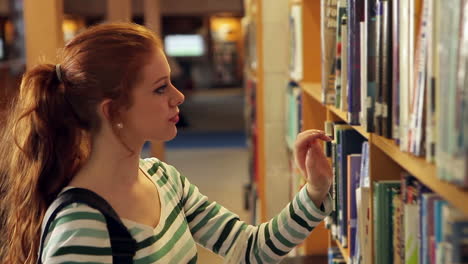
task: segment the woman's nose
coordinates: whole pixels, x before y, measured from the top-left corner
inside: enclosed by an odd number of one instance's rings
[[[172,100],[172,104],[171,105],[177,106],[181,105],[184,101],[185,100],[185,96],[176,88],[174,86],[175,93]]]

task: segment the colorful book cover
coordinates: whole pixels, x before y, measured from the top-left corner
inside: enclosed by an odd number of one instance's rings
[[[434,205],[436,200],[441,200],[441,198],[438,194],[432,193],[423,193],[422,196],[422,228],[423,226],[421,237],[422,235],[421,253],[422,263],[425,264],[432,263],[430,262],[431,248],[431,237],[434,237]]]

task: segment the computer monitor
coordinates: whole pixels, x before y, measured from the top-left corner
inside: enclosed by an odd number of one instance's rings
[[[205,55],[205,44],[204,40],[202,36],[197,34],[177,34],[175,35],[167,35],[164,39],[165,52],[168,56],[177,57],[197,57]]]

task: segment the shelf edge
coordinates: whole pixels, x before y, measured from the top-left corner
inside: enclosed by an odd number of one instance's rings
[[[437,178],[437,170],[435,165],[427,162],[423,158],[417,157],[409,153],[402,152],[395,143],[391,140],[378,135],[372,134],[371,142],[375,145],[404,169],[446,200],[464,213],[468,215],[468,206],[465,205],[468,200],[468,191],[451,183],[443,181]]]

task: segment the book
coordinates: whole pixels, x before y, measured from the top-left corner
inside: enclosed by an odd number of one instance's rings
[[[393,263],[393,255],[392,250],[393,240],[391,227],[392,217],[392,204],[393,198],[391,194],[392,189],[399,189],[401,184],[400,181],[388,181],[378,181],[374,182],[374,194],[373,209],[374,239],[375,246],[374,251],[374,263]]]
[[[368,125],[367,120],[367,108],[366,104],[367,96],[367,32],[365,20],[360,23],[360,43],[361,47],[360,60],[361,69],[360,74],[361,74],[360,79],[361,79],[360,86],[361,84],[360,91],[360,102],[361,106],[360,107],[361,111],[359,112],[360,116],[360,120],[359,121],[361,125],[366,131],[368,130],[366,126]]]
[[[421,242],[422,240],[420,254],[422,263],[430,263],[431,247],[431,237],[434,237],[434,220],[433,216],[434,212],[434,206],[435,200],[439,200],[443,199],[437,194],[433,193],[424,193],[421,197],[421,221],[422,225]]]
[[[381,41],[380,40],[381,47],[380,61],[381,77],[380,86],[381,84],[381,127],[382,135],[388,138],[392,138],[392,130],[391,126],[392,122],[392,72],[392,39],[392,23],[390,22],[392,17],[392,0],[381,0],[380,4],[381,12],[381,35],[380,33]]]
[[[410,126],[409,130],[410,152],[418,156],[422,156],[424,154],[423,131],[423,125],[425,122],[424,109],[426,86],[427,46],[427,21],[429,20],[428,13],[428,4],[425,0],[423,4],[421,20],[419,27],[419,31],[415,53],[415,82],[412,97],[412,103],[410,109]]]
[[[366,50],[367,54],[367,72],[366,103],[365,101],[366,109],[366,123],[365,127],[367,132],[375,132],[375,126],[374,122],[375,118],[375,105],[377,84],[376,83],[376,58],[377,54],[376,47],[376,37],[377,23],[376,19],[377,13],[376,4],[377,6],[377,0],[365,0],[365,19],[367,34],[367,46]]]
[[[405,262],[403,263],[410,264],[418,264],[419,260],[419,245],[418,241],[419,219],[419,207],[417,203],[410,203],[408,204],[404,204],[404,215],[403,213],[405,235],[404,239],[405,251]]]
[[[343,17],[346,17],[347,0],[338,0],[337,3],[338,14],[337,17],[336,43],[336,51],[335,74],[336,72],[335,79],[335,107],[339,109],[341,108],[341,96],[343,87],[346,87],[342,80],[343,72],[342,53],[343,55],[343,46],[346,47],[346,45],[343,45],[343,31],[342,33],[343,27],[342,25],[343,21]]]
[[[291,6],[290,13],[290,22],[289,26],[290,30],[290,76],[294,81],[298,82],[302,80],[303,76],[303,40],[302,36],[303,32],[302,23],[302,6],[295,4]],[[332,39],[330,44],[330,45],[334,45],[334,40]]]
[[[392,3],[392,66],[392,104],[392,136],[397,145],[399,144],[399,99],[400,81],[399,44],[399,25],[400,21],[399,16],[399,0],[393,0]]]
[[[337,9],[336,0],[321,0],[321,34],[322,68],[322,101],[326,104],[334,104],[335,96],[335,91],[334,87],[335,83],[335,54],[336,40],[337,22],[336,18],[337,14]]]
[[[348,52],[349,48],[348,37],[348,20],[346,14],[342,17],[341,24],[341,28],[342,28],[341,32],[342,38],[341,36],[342,45],[341,54],[342,52],[341,61],[341,80],[342,86],[340,92],[340,110],[344,111],[348,111],[348,82],[349,84],[348,77]]]
[[[401,238],[401,236],[403,233],[402,226],[403,228],[402,218],[403,220],[403,202],[400,195],[394,195],[392,202],[392,227],[393,231],[392,235],[393,241],[393,264],[399,264],[403,263],[404,256],[403,245]]]
[[[400,50],[399,59],[400,71],[399,82],[399,124],[400,150],[404,151],[408,151],[408,136],[407,132],[408,122],[408,114],[410,82],[410,75],[409,77],[410,70],[400,70],[402,69],[413,69],[409,67],[410,63],[410,34],[409,30],[410,26],[409,19],[411,15],[410,8],[411,4],[411,0],[399,0],[399,16],[400,20],[399,27],[399,52]]]
[[[382,4],[382,0],[376,0],[375,5],[375,34],[374,44],[375,46],[375,64],[373,65],[374,69],[375,79],[375,83],[374,116],[374,132],[379,135],[382,135],[382,43],[381,45],[382,37],[382,10],[383,12]]]
[[[366,139],[354,129],[338,129],[337,134],[338,138],[337,143],[337,162],[339,163],[338,180],[339,209],[339,228],[341,231],[341,241],[343,246],[347,247],[349,240],[348,241],[347,223],[348,207],[346,201],[348,197],[348,191],[347,187],[349,183],[348,183],[347,179],[348,171],[347,160],[347,156],[351,154],[357,154],[361,153],[362,149],[362,144]]]
[[[348,8],[347,12],[348,26],[348,85],[348,120],[351,125],[359,125],[360,99],[360,73],[361,69],[360,60],[360,22],[364,20],[364,0],[348,0]]]
[[[361,167],[362,154],[352,154],[347,156],[347,178],[348,184],[347,189],[347,201],[348,213],[347,217],[348,223],[348,232],[349,240],[348,238],[349,258],[354,259],[356,255],[356,247],[355,243],[356,239],[357,219],[357,213],[356,194],[355,190],[358,188],[359,184]]]
[[[436,71],[438,62],[437,61],[437,51],[436,38],[437,40],[436,27],[437,23],[435,18],[438,10],[435,10],[435,0],[426,0],[427,10],[429,19],[426,21],[427,25],[427,61],[426,84],[427,88],[426,99],[426,125],[425,132],[426,136],[425,139],[426,161],[433,163],[435,158],[435,148],[436,112]]]
[[[373,239],[371,235],[371,226],[373,221],[370,217],[370,207],[371,201],[370,188],[360,186],[356,191],[357,216],[358,228],[358,240],[360,255],[358,258],[362,264],[370,264],[372,260],[371,258],[372,254],[371,248],[372,250]]]

